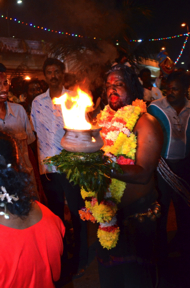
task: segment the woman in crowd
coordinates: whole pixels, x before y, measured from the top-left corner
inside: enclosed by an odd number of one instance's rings
[[[61,220],[46,207],[37,201],[35,201],[35,194],[30,189],[31,185],[28,175],[22,172],[18,163],[19,159],[17,146],[15,140],[4,132],[0,132],[0,229],[1,233],[0,242],[0,287],[9,288],[13,287],[22,288],[49,288],[54,287],[54,282],[59,280],[61,269],[61,256],[63,252],[63,239],[65,232],[65,228]]]

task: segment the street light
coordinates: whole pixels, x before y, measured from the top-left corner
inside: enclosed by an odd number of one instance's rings
[[[9,22],[9,6],[7,6],[6,11],[7,21],[8,19],[7,23],[7,27],[8,37],[10,37],[11,36]],[[21,4],[23,3],[22,0],[17,0],[17,2],[16,3],[20,5]]]
[[[187,33],[189,33],[189,27],[187,23],[183,23],[182,22],[181,27],[185,27],[185,25],[187,29]]]

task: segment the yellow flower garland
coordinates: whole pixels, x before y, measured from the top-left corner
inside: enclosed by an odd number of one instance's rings
[[[98,236],[101,246],[102,244],[102,247],[107,249],[109,250],[115,247],[117,243],[119,236],[119,234],[120,230],[118,226],[114,232],[110,232],[99,229],[98,228],[97,235]]]
[[[83,199],[84,199],[88,197],[95,197],[96,195],[96,193],[91,191],[90,192],[86,192],[82,187],[81,191],[81,195]]]
[[[120,157],[120,155],[124,155],[129,161],[131,158],[134,163],[137,144],[137,138],[132,131],[139,117],[140,113],[146,112],[146,104],[141,100],[138,99],[131,104],[120,109],[116,112],[110,109],[108,105],[105,108],[97,117],[99,126],[102,127],[102,137],[104,140],[104,144],[103,149],[106,154],[112,155],[116,157]],[[91,211],[92,216],[99,223],[107,223],[108,228],[102,228],[101,224],[97,232],[97,235],[102,246],[107,249],[110,249],[115,247],[117,243],[119,235],[119,227],[110,225],[109,224],[111,222],[117,211],[117,204],[120,202],[126,187],[126,183],[115,179],[111,179],[111,183],[109,187],[109,191],[110,195],[105,195],[105,200],[98,204],[95,192],[87,192],[82,188],[81,194],[84,199],[88,197],[92,197],[92,201],[85,201],[85,206],[88,212]],[[112,202],[108,200],[112,200]]]
[[[92,205],[90,209],[92,213],[92,214],[97,221],[98,223],[102,223],[107,222],[109,223],[115,215],[117,211],[117,206],[113,204],[113,205],[110,206],[103,203],[98,204],[98,202],[96,202],[96,203],[93,207]],[[88,205],[87,203],[87,207],[89,207]]]
[[[117,204],[121,202],[121,198],[126,187],[126,183],[113,178],[109,187],[109,191],[110,190],[112,196]]]

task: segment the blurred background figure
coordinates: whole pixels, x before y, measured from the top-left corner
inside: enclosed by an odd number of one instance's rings
[[[51,288],[55,287],[54,282],[59,280],[61,269],[61,256],[63,252],[63,239],[65,232],[65,228],[60,218],[55,215],[46,207],[36,201],[35,193],[31,189],[30,180],[29,176],[21,171],[18,155],[18,148],[14,139],[4,132],[0,132],[0,148],[1,152],[0,159],[0,229],[1,233],[0,242],[1,273],[0,282],[0,287],[18,287],[16,288],[31,287],[39,288],[46,287]]]
[[[0,71],[0,131],[5,131],[12,134],[16,138],[18,142],[17,144],[19,148],[20,154],[19,152],[20,161],[22,161],[23,171],[29,173],[31,178],[34,185],[34,189],[40,200],[46,203],[45,195],[44,195],[41,183],[37,164],[32,149],[34,148],[35,140],[35,136],[32,130],[29,119],[24,108],[20,105],[16,103],[12,103],[8,101],[9,85],[9,81],[8,81],[6,73]]]
[[[9,89],[12,94],[12,95],[17,96],[15,97],[19,100],[17,100],[13,99],[15,100],[11,102],[19,103],[20,102],[19,97],[23,92],[23,84],[24,80],[22,76],[18,76],[13,78],[12,77],[11,82],[10,89]]]
[[[41,81],[40,79],[40,84],[42,91],[42,93],[46,92],[48,88],[48,85],[46,81],[42,79]]]
[[[165,49],[163,50],[161,50],[159,54],[157,56],[158,62],[159,60],[160,73],[159,77],[156,78],[155,82],[155,86],[159,88],[162,92],[162,93],[165,97],[167,94],[167,77],[175,70],[175,66],[173,61],[172,60],[168,55],[168,54]]]
[[[142,83],[144,90],[144,94],[143,98],[147,103],[148,105],[151,101],[159,99],[163,97],[161,90],[157,87],[154,87],[151,80],[151,71],[147,68],[145,68],[141,70],[139,75],[142,82]]]
[[[41,84],[39,80],[37,79],[33,79],[29,81],[28,80],[25,84],[24,91],[24,98],[22,102],[20,103],[25,109],[28,115],[30,115],[31,107],[32,102],[36,96],[40,95],[42,92]]]
[[[0,72],[0,131],[8,131],[14,135],[18,139],[19,143],[19,148],[22,153],[23,163],[23,167],[27,172],[31,174],[31,177],[33,177],[33,169],[28,156],[28,145],[32,144],[35,140],[35,136],[33,132],[28,118],[26,112],[22,106],[18,104],[9,102],[8,100],[9,82],[7,76],[5,72]]]

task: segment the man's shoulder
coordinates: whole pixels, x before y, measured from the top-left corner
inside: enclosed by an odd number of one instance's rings
[[[149,114],[154,115],[158,113],[167,113],[168,107],[170,106],[168,102],[167,102],[165,97],[163,97],[157,100],[152,101],[149,106],[148,105],[147,111]]]
[[[47,91],[39,95],[34,98],[33,103],[39,102],[43,101],[43,100],[47,95],[48,97],[48,89]]]
[[[139,119],[135,127],[134,131],[139,131],[146,130],[146,131],[148,134],[150,130],[154,130],[154,131],[158,129],[159,131],[160,129],[160,125],[157,119],[152,115],[148,113],[143,113],[141,117]]]
[[[11,102],[7,101],[7,103],[11,108],[24,109],[22,105],[18,103]]]
[[[149,113],[147,112],[145,113],[143,113],[139,119],[138,122],[142,123],[144,126],[144,123],[151,124],[153,123],[153,125],[156,120],[156,118]]]
[[[11,108],[13,112],[23,112],[21,113],[26,114],[26,111],[22,105],[17,103],[14,103],[7,101],[7,105]]]
[[[151,102],[148,108],[153,105],[156,106],[161,107],[165,105],[166,100],[164,96],[162,98],[155,100]]]

